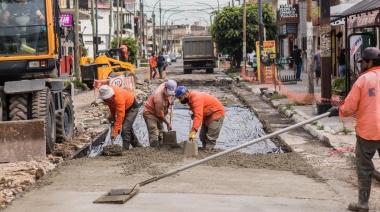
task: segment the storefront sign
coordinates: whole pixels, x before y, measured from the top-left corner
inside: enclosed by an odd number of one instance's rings
[[[259,82],[263,78],[265,83],[273,83],[274,77],[277,75],[275,65],[267,66],[262,65],[260,61],[260,58],[263,56],[267,56],[267,52],[277,53],[276,52],[276,48],[274,39],[269,41],[263,41],[263,50],[261,53],[259,50],[259,46],[260,44],[258,40],[256,43],[256,52],[260,52],[260,55],[257,55],[257,59],[258,69],[262,71],[258,71]],[[261,76],[261,73],[264,73],[264,76]],[[271,55],[274,56],[275,54]]]
[[[284,25],[287,23],[299,23],[299,5],[297,4],[287,4],[283,5],[279,5],[279,9],[277,11],[277,25]]]
[[[297,18],[298,16],[298,4],[296,8],[295,5],[291,4],[287,4],[285,5],[280,5],[279,12],[280,18]]]
[[[360,16],[356,17],[349,17],[348,20],[348,28],[351,29],[357,28],[374,27],[378,27],[379,25],[379,11],[373,11],[371,15],[371,13],[365,14],[361,14]]]
[[[360,35],[356,35],[351,37],[350,38],[350,61],[353,61],[353,58],[355,54],[358,50],[362,44],[363,42],[362,36]]]
[[[60,26],[65,27],[72,27],[73,25],[73,15],[71,14],[60,14],[59,16],[59,20]]]

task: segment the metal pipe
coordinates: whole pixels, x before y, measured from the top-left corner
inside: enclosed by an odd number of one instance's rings
[[[140,187],[163,178],[177,173],[193,167],[219,157],[238,150],[259,142],[273,137],[285,132],[315,121],[326,117],[331,113],[327,112],[325,113],[315,117],[296,124],[285,128],[280,130],[251,141],[232,148],[216,154],[197,161],[181,167],[160,175],[139,183]]]

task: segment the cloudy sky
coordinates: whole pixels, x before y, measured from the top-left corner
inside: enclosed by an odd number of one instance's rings
[[[161,0],[162,14],[162,21],[163,25],[167,20],[169,25],[173,20],[174,24],[191,24],[197,21],[201,21],[201,25],[210,25],[210,17],[209,13],[213,12],[213,9],[218,10],[218,1],[220,10],[224,7],[228,6],[228,2],[232,3],[232,0],[165,0]],[[152,15],[153,7],[156,19],[156,23],[159,23],[159,3],[156,3],[160,0],[143,0],[144,8],[144,13],[148,14],[149,19]],[[235,0],[235,5],[239,7],[239,2]],[[154,9],[155,3],[156,5]],[[243,1],[240,2],[243,3]]]

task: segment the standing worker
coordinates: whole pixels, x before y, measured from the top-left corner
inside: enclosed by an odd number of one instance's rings
[[[73,68],[73,63],[74,59],[72,54],[70,51],[68,54],[69,61],[68,59],[70,70],[69,75],[72,76]]]
[[[147,126],[149,137],[149,142],[151,147],[158,147],[162,138],[163,123],[166,123],[168,131],[172,130],[171,123],[165,118],[168,113],[168,108],[172,102],[172,98],[175,94],[175,91],[177,87],[177,84],[174,80],[170,80],[165,83],[163,83],[159,86],[156,89],[148,98],[143,110],[143,115],[145,122]]]
[[[159,76],[161,80],[162,78],[162,73],[165,65],[166,59],[163,57],[161,52],[160,52],[158,57],[157,60],[157,65],[159,73]]]
[[[295,76],[297,81],[302,81],[300,77],[301,77],[302,63],[302,52],[298,47],[297,45],[294,45],[294,49],[292,53],[292,59],[294,59],[294,63],[296,70],[296,76]]]
[[[150,80],[154,79],[156,75],[157,71],[156,72],[157,62],[157,56],[156,58],[154,51],[149,59],[150,71]]]
[[[317,46],[317,51],[313,56],[313,57],[315,64],[315,74],[316,84],[318,87],[318,83],[321,76],[321,61],[320,50],[320,46]]]
[[[142,147],[135,136],[133,136],[133,130],[132,125],[136,118],[138,112],[139,106],[133,94],[122,87],[103,85],[99,89],[99,97],[108,105],[111,114],[109,118],[110,121],[115,121],[113,129],[111,135],[111,139],[114,140],[119,132],[120,128],[122,130],[121,134],[123,141],[123,148],[128,150],[130,143],[134,147]]]
[[[175,97],[179,99],[182,104],[188,104],[190,107],[190,109],[193,113],[193,124],[190,131],[189,135],[189,139],[194,140],[199,127],[201,127],[199,137],[202,143],[203,150],[211,150],[215,147],[217,138],[218,138],[222,127],[225,113],[225,108],[218,99],[211,95],[203,92],[190,91],[184,86],[179,86],[175,92]]]
[[[120,48],[121,49],[120,54],[120,61],[124,62],[128,62],[128,57],[129,59],[128,53],[128,49],[127,45],[121,45]]]
[[[346,66],[345,62],[346,58],[345,53],[345,49],[342,49],[340,53],[337,57],[339,66],[338,65],[339,69],[339,77],[345,77],[346,73]]]
[[[374,47],[367,47],[362,54],[362,58],[357,62],[361,63],[361,74],[354,84],[343,105],[339,107],[334,107],[329,110],[330,114],[329,116],[340,116],[345,117],[354,115],[356,112],[356,133],[357,137],[355,153],[356,159],[356,167],[357,171],[359,192],[358,203],[353,203],[349,204],[348,209],[352,211],[368,211],[369,209],[368,201],[370,196],[372,176],[374,172],[374,165],[372,159],[377,151],[380,155],[380,103],[379,99],[380,95],[380,50]]]

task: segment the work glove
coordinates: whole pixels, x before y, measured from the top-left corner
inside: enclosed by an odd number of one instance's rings
[[[172,126],[169,122],[167,125],[168,132],[169,131],[173,130],[172,129]]]
[[[196,136],[196,132],[194,131],[190,131],[189,136],[190,141],[191,140],[195,140]]]
[[[331,108],[327,111],[331,113],[327,116],[329,117],[335,116],[339,116],[339,107],[333,107]]]

